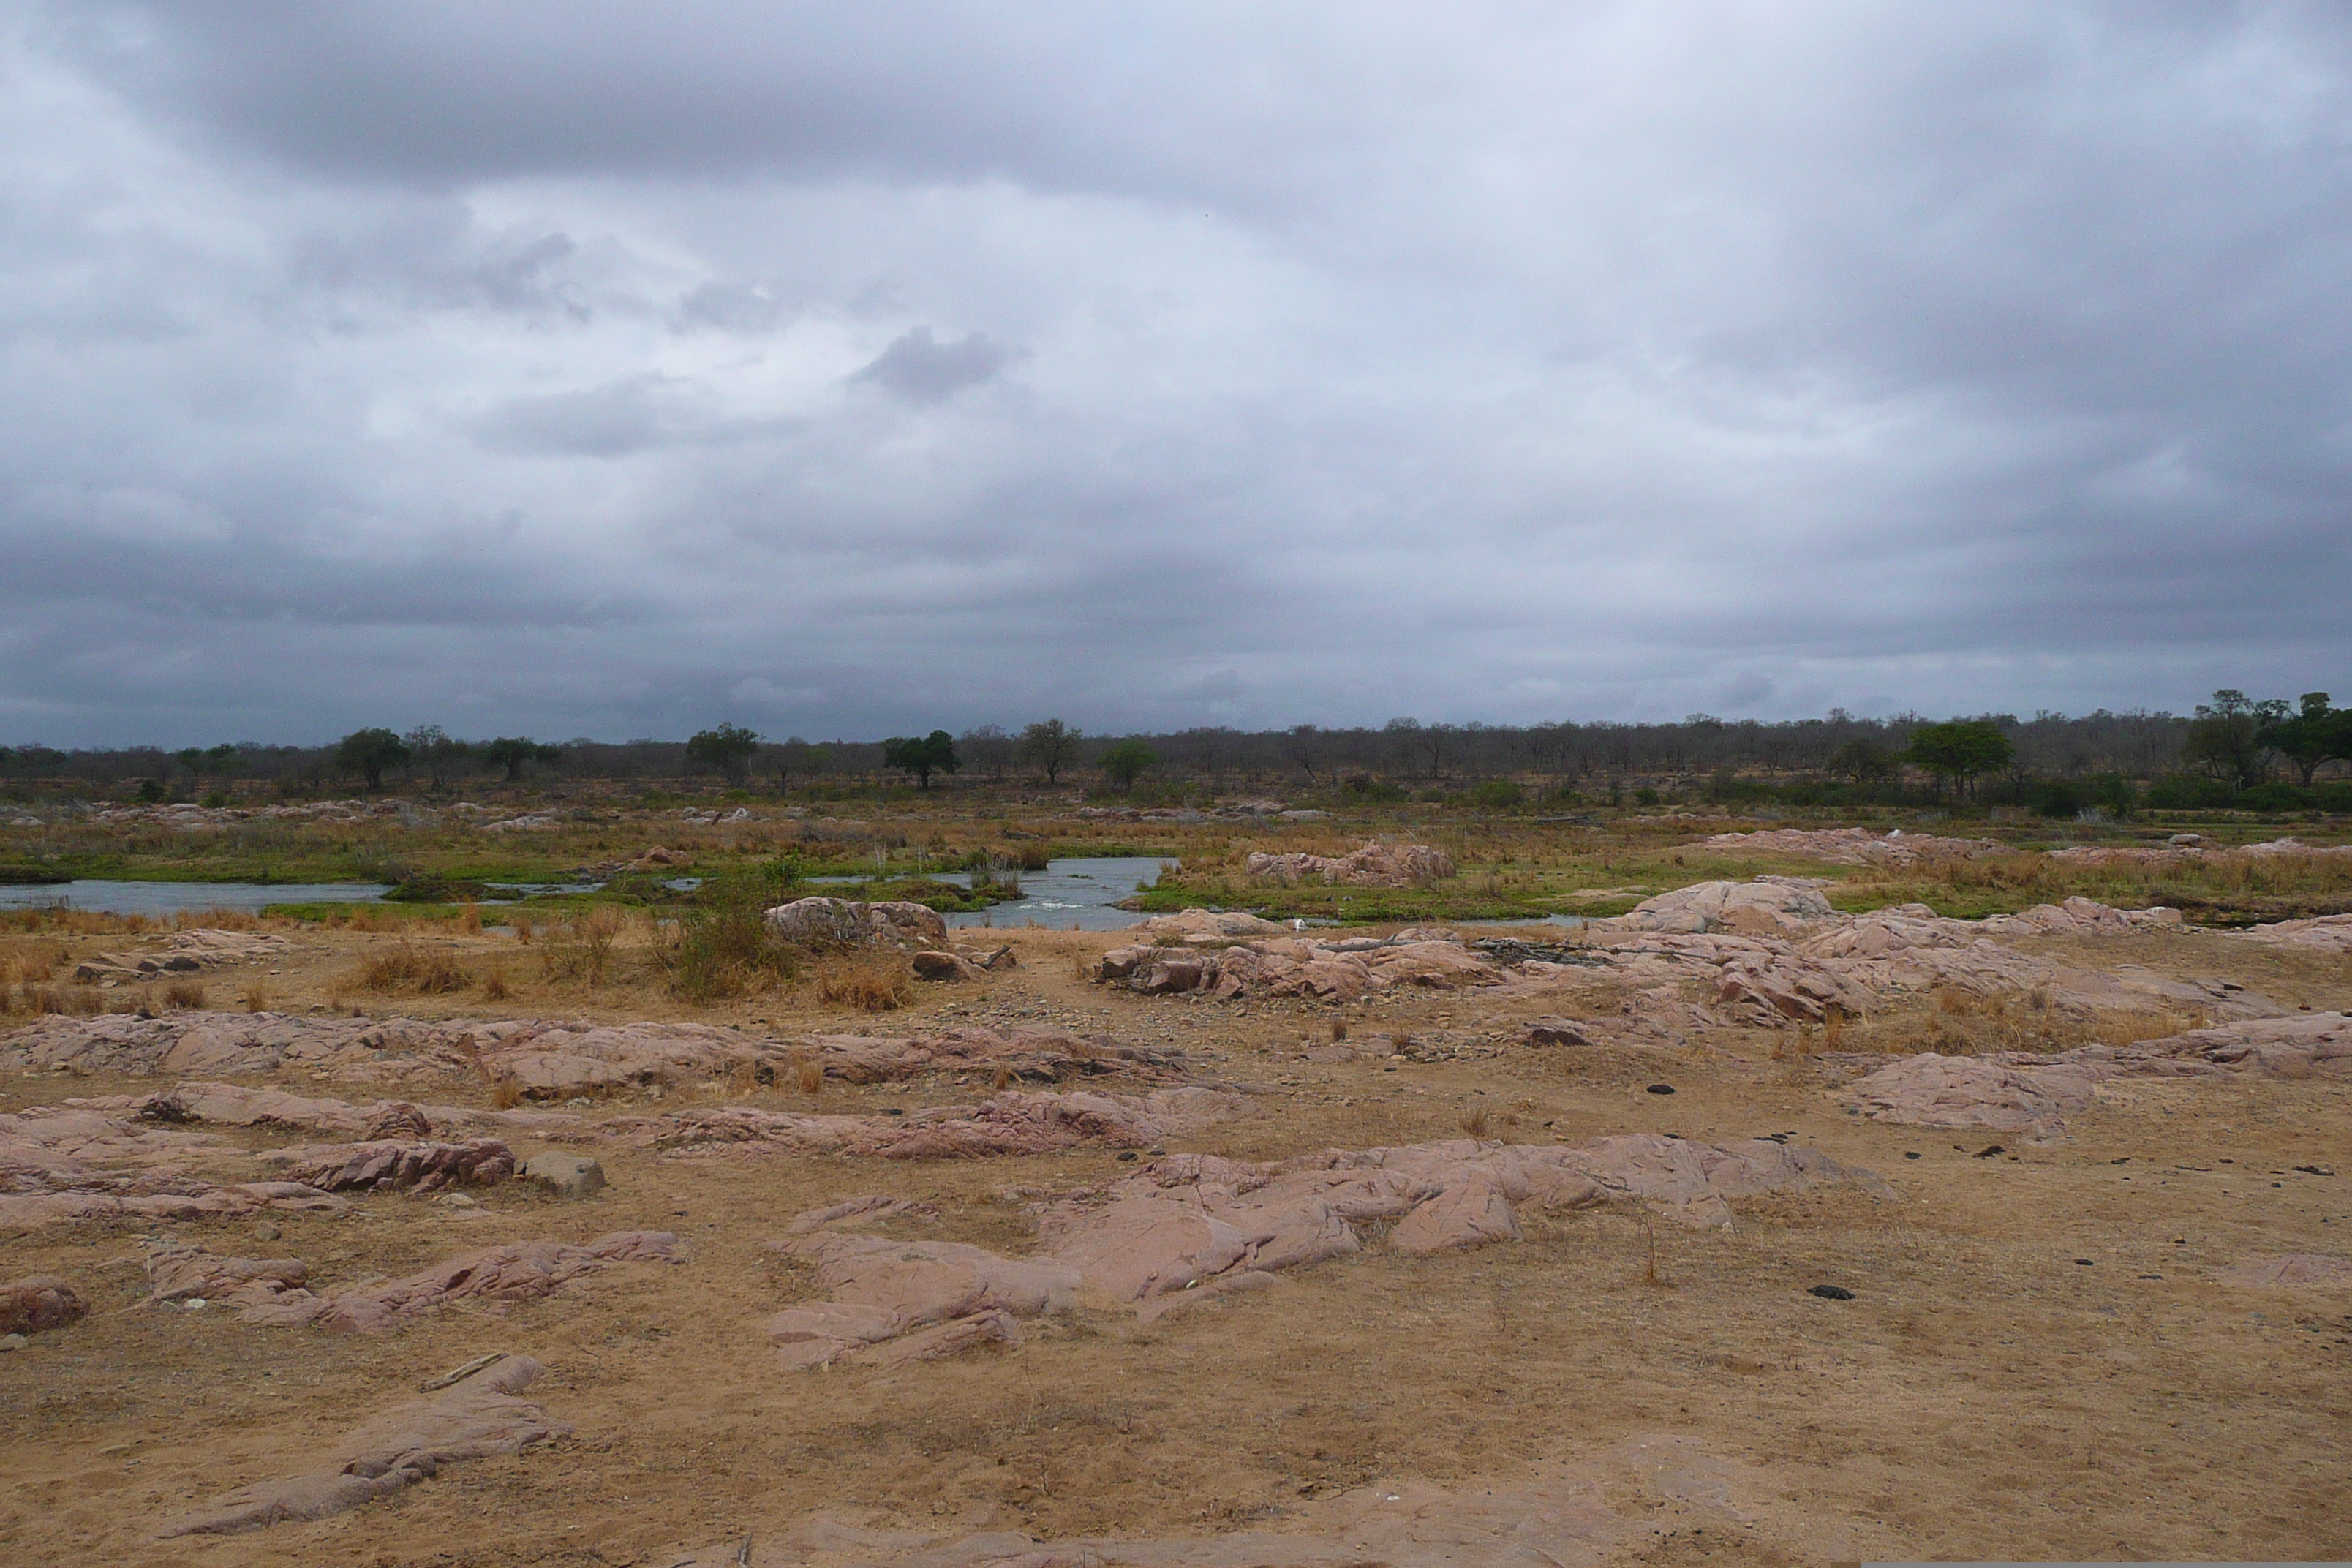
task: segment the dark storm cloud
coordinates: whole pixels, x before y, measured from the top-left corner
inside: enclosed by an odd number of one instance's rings
[[[853,382],[872,383],[913,404],[935,404],[994,379],[1016,356],[1015,352],[976,332],[950,343],[937,341],[928,326],[917,326],[891,342],[882,353],[850,378]]]
[[[636,5],[86,4],[9,12],[0,36],[0,740],[302,738],[376,721],[549,734],[679,732],[729,715],[781,732],[864,734],[1062,714],[1088,727],[1862,710],[2183,705],[2220,684],[2284,692],[2339,685],[2352,437],[2352,26],[2338,8],[2298,5],[1333,6]]]

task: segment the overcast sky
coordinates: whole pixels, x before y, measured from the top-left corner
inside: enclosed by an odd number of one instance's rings
[[[1723,3],[1005,5],[448,0],[0,4],[0,742],[316,741],[365,723],[616,739],[739,721],[772,736],[856,737],[1059,715],[1090,729],[1475,721],[2186,706],[2219,685],[2352,697],[2346,621],[2352,549],[2352,14],[2339,4]]]

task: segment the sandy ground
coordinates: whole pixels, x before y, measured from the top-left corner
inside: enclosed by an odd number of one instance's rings
[[[1523,1216],[1524,1242],[1415,1258],[1373,1249],[1149,1327],[1108,1310],[1036,1322],[1024,1343],[894,1371],[782,1372],[760,1325],[812,1289],[804,1270],[763,1249],[797,1211],[855,1193],[901,1194],[937,1208],[888,1230],[1023,1250],[1034,1201],[1129,1170],[1107,1152],[931,1164],[786,1155],[698,1161],[599,1148],[611,1187],[578,1205],[501,1187],[469,1214],[415,1197],[363,1197],[347,1216],[272,1215],[279,1240],[255,1240],[256,1220],[86,1225],[0,1238],[0,1279],[62,1274],[93,1303],[90,1318],[0,1358],[0,1560],[33,1563],[674,1564],[724,1539],[770,1542],[817,1514],[875,1527],[1129,1539],[1313,1530],[1328,1500],[1370,1485],[1475,1492],[1566,1475],[1601,1501],[1595,1562],[1790,1563],[1841,1557],[2317,1559],[2352,1554],[2352,1290],[2233,1288],[2216,1274],[2258,1255],[2352,1252],[2352,1082],[2134,1083],[2107,1092],[2057,1141],[1980,1157],[1991,1137],[1873,1124],[1843,1110],[1823,1063],[1774,1058],[1775,1035],[1728,1029],[1685,1047],[1528,1049],[1436,1063],[1304,1060],[1341,1016],[1360,1046],[1395,1028],[1485,1041],[1538,1013],[1605,1014],[1604,992],[1500,1001],[1461,993],[1354,1008],[1143,999],[1084,984],[1072,960],[1113,939],[1013,932],[1024,964],[976,988],[928,988],[914,1014],[848,1017],[769,998],[701,1016],[792,1034],[820,1026],[894,1034],[944,1021],[1046,1020],[1198,1052],[1215,1074],[1262,1089],[1260,1113],[1178,1146],[1247,1157],[1458,1136],[1466,1110],[1486,1106],[1497,1135],[1536,1143],[1652,1130],[1707,1141],[1779,1132],[1886,1178],[1893,1203],[1846,1186],[1738,1202],[1728,1231],[1644,1225],[1625,1209]],[[643,1227],[677,1230],[691,1252],[682,1266],[623,1265],[509,1311],[445,1310],[384,1339],[247,1326],[218,1311],[139,1310],[142,1237],[176,1236],[229,1255],[303,1257],[322,1286],[407,1271],[473,1246]],[[435,1375],[491,1351],[528,1352],[549,1369],[530,1394],[575,1433],[517,1456],[474,1461],[355,1512],[235,1536],[155,1540],[157,1530],[238,1483],[306,1469],[306,1456]],[[468,960],[505,952],[522,992],[513,999],[363,997],[346,983],[359,952],[391,937],[315,932],[271,974],[209,977],[223,1000],[257,976],[288,1010],[341,1000],[407,1015],[672,1016],[650,990],[551,992],[509,937],[466,939]],[[2287,1005],[2352,1005],[2347,965],[2185,933],[2105,944],[2102,961],[2258,984]],[[752,1096],[754,1103],[835,1110],[953,1102],[970,1091],[919,1084]],[[154,1084],[22,1076],[0,1082],[0,1110]]]

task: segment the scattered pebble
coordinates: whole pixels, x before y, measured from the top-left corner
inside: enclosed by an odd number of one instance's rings
[[[1671,1095],[1676,1092],[1675,1089],[1672,1085],[1661,1083],[1654,1083],[1647,1086],[1647,1092],[1655,1095]]]
[[[184,1303],[185,1310],[193,1311],[205,1310],[208,1305],[207,1299],[198,1297],[189,1299]]]
[[[1917,1160],[1923,1157],[1920,1152],[1906,1151],[1904,1157],[1909,1160]]]
[[[278,1226],[272,1223],[265,1221],[256,1226],[253,1233],[257,1240],[268,1242],[278,1240],[282,1234]]]
[[[2091,1267],[2095,1266],[2094,1260],[2086,1258],[2077,1258],[2073,1260],[2077,1266]]]
[[[1844,1288],[1833,1285],[1822,1284],[1810,1288],[1809,1294],[1822,1299],[1834,1300],[1851,1300],[1856,1299],[1855,1293]]]
[[[25,1334],[14,1332],[0,1336],[0,1352],[12,1352],[26,1348],[29,1345],[29,1339]]]

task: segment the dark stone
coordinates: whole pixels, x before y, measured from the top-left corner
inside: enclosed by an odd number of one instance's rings
[[[1647,1092],[1655,1095],[1671,1095],[1676,1092],[1673,1085],[1660,1083],[1656,1083],[1647,1086]]]
[[[1996,1143],[1977,1152],[1973,1157],[1979,1158],[1990,1158],[2000,1155],[2005,1152],[2004,1147]]]
[[[1810,1288],[1809,1293],[1822,1299],[1834,1300],[1855,1300],[1855,1293],[1842,1287],[1824,1284]]]
[[[1914,1152],[1906,1151],[1904,1157],[1909,1160],[1917,1160],[1923,1157],[1919,1152]]]

